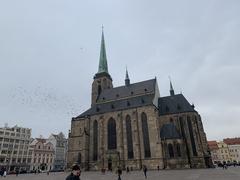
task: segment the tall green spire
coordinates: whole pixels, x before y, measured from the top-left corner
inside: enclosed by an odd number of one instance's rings
[[[101,42],[100,57],[99,62],[98,73],[100,73],[104,72],[108,73],[108,69],[107,60],[106,53],[105,44],[104,37],[103,26],[102,29],[102,33]]]

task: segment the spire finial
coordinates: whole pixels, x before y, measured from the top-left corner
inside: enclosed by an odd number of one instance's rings
[[[102,29],[102,34],[104,32],[104,28],[103,23],[101,27]]]
[[[173,87],[171,80],[171,77],[169,75],[170,87],[170,94],[171,96],[175,95]]]
[[[130,85],[130,81],[128,73],[127,67],[126,65],[126,70],[125,81],[125,85],[128,86]]]
[[[99,62],[98,73],[100,73],[104,72],[108,73],[108,67],[107,62],[106,51],[105,46],[104,33],[103,28],[104,28],[102,24],[102,34],[101,41],[100,56]]]

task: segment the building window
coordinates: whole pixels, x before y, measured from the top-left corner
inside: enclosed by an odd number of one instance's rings
[[[177,153],[178,157],[181,157],[181,151],[180,144],[178,142],[176,145]]]
[[[78,155],[78,159],[77,160],[78,164],[81,164],[81,153],[79,151]],[[50,158],[50,162],[51,164],[51,160]]]
[[[101,85],[98,85],[98,97],[100,95],[102,90]]]
[[[111,149],[115,149],[117,148],[117,144],[116,129],[116,123],[114,119],[112,118],[110,118],[108,122],[108,149],[113,150]]]
[[[172,158],[174,157],[174,153],[172,144],[168,144],[168,147],[169,157]]]
[[[169,112],[169,107],[167,105],[165,108],[166,113],[167,112]]]
[[[98,123],[96,119],[93,124],[93,159],[95,162],[98,158]]]
[[[127,115],[126,118],[126,131],[127,141],[128,155],[128,159],[132,159],[134,156],[133,151],[133,147],[132,134],[131,119],[129,115]]]
[[[144,150],[144,154],[145,158],[147,158],[151,157],[150,145],[149,141],[149,137],[148,126],[147,117],[145,113],[143,113],[141,114],[142,128],[143,138]]]
[[[187,121],[190,137],[191,143],[193,155],[196,156],[197,156],[196,144],[195,143],[193,132],[192,124],[191,120],[189,116],[187,116]]]

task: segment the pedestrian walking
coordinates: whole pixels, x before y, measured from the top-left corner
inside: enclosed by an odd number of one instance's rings
[[[122,171],[120,167],[119,166],[117,170],[118,176],[118,180],[121,180],[121,177]]]
[[[128,166],[127,165],[126,172],[129,173],[129,171],[130,171]]]
[[[74,165],[72,168],[71,174],[65,179],[68,180],[80,180],[81,170],[80,172],[80,167],[78,165]]]
[[[147,178],[147,168],[144,164],[143,169],[143,170],[145,178]]]
[[[6,169],[5,168],[3,175],[3,177],[6,177],[7,175]]]
[[[0,175],[3,176],[4,170],[3,166],[0,170]]]
[[[19,173],[19,169],[17,167],[16,171],[16,175],[17,177]]]

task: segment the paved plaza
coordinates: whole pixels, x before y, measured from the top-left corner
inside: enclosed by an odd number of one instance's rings
[[[231,167],[226,170],[220,169],[222,168],[210,169],[201,169],[179,170],[166,170],[154,171],[150,171],[149,170],[147,179],[150,180],[240,180],[240,167]],[[44,174],[21,174],[17,177],[14,175],[10,175],[5,178],[0,178],[0,179],[13,180],[64,180],[67,175],[67,173],[50,173],[50,175]],[[118,179],[116,174],[112,173],[109,172],[104,175],[99,172],[83,172],[81,176],[81,180],[116,180]],[[122,180],[143,180],[145,179],[142,172],[140,171],[133,171],[128,174],[127,175],[125,171],[122,176]]]

